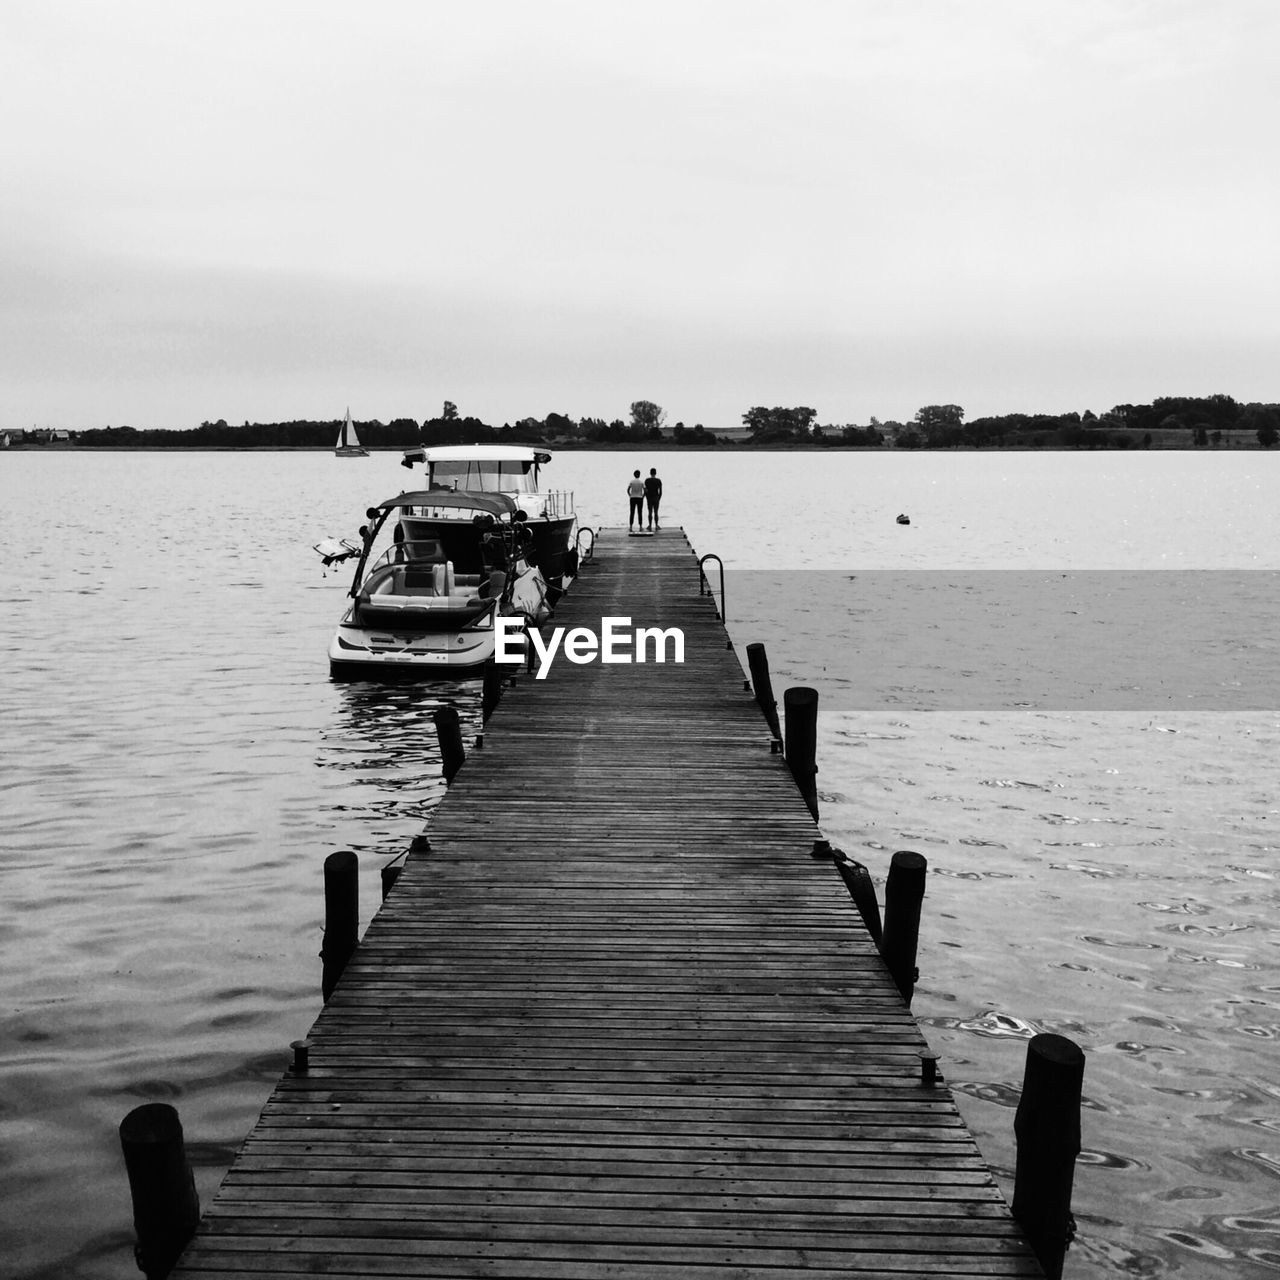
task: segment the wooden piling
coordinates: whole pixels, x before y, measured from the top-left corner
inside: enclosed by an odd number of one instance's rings
[[[133,1109],[118,1127],[131,1192],[136,1236],[135,1259],[148,1280],[162,1280],[167,1277],[199,1223],[200,1209],[193,1172],[186,1156],[182,1127],[177,1111],[167,1103],[148,1103]]]
[[[506,673],[494,660],[484,666],[482,682],[482,723],[486,723],[497,706],[501,698],[506,679]]]
[[[818,820],[816,777],[816,734],[818,693],[816,689],[800,686],[784,690],[785,738],[784,755],[797,786],[814,820]]]
[[[780,741],[782,734],[777,712],[777,704],[772,689],[766,648],[762,642],[748,643],[747,650],[748,665],[757,702],[768,724],[774,739]]]
[[[401,864],[389,864],[382,867],[380,874],[381,882],[381,893],[382,899],[384,902],[398,879],[403,869]]]
[[[883,933],[880,950],[895,983],[909,1008],[918,974],[916,964],[921,906],[925,885],[927,861],[923,855],[909,851],[898,851],[893,855],[885,888],[886,896]]]
[[[1012,1209],[1049,1280],[1060,1280],[1065,1254],[1076,1229],[1070,1208],[1075,1162],[1081,1148],[1080,1118],[1084,1059],[1083,1051],[1072,1041],[1057,1034],[1038,1034],[1028,1043],[1023,1088],[1014,1124],[1017,1146],[1015,1185]]]
[[[834,862],[873,942],[879,947],[883,936],[881,913],[874,885],[866,865],[848,857],[843,851],[836,849]]]
[[[921,1068],[921,1085],[926,1088],[935,1088],[940,1077],[937,1068],[938,1054],[929,1048],[920,1052]]]
[[[327,856],[324,865],[325,921],[321,957],[323,962],[322,997],[328,1001],[357,945],[358,935],[358,858],[354,852],[342,851]]]
[[[459,715],[454,707],[441,707],[432,712],[442,758],[442,772],[447,785],[451,783],[464,762],[466,757],[461,731]]]
[[[314,1043],[308,1037],[292,1041],[290,1046],[294,1055],[290,1070],[295,1075],[306,1075],[309,1070],[309,1055]]]

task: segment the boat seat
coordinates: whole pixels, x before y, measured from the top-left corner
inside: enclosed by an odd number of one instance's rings
[[[403,585],[406,592],[413,592],[423,589],[429,589],[434,594],[436,587],[436,575],[434,571],[436,566],[424,566],[422,567],[407,567],[403,577]]]

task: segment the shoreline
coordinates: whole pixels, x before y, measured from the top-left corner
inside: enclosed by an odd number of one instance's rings
[[[672,441],[638,441],[614,443],[563,441],[519,441],[558,452],[678,453],[753,452],[766,453],[896,453],[909,454],[1110,453],[1186,452],[1190,453],[1271,452],[1273,447],[1243,440],[1227,441],[1217,445],[1196,445],[1192,443],[1159,443],[1122,449],[1107,445],[966,445],[908,448],[886,445],[772,443],[758,446],[743,440],[722,440],[714,445],[678,444]],[[118,453],[148,453],[195,452],[238,453],[251,452],[317,454],[332,453],[332,446],[228,445],[100,445],[59,442],[55,444],[12,444],[0,450],[0,458],[8,453],[71,452]],[[406,446],[365,446],[369,454],[402,454]]]

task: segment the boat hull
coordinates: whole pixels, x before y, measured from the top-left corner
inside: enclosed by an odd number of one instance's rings
[[[341,624],[329,647],[330,676],[335,679],[414,680],[434,680],[478,676],[495,655],[495,634],[493,630],[471,634],[441,633],[429,636],[401,634]]]
[[[549,582],[563,578],[568,570],[567,559],[572,548],[575,516],[531,520],[526,524],[533,536],[533,550],[544,577]]]
[[[492,623],[492,613],[483,624],[455,629],[407,631],[366,624],[362,611],[358,622],[349,611],[332,638],[328,653],[331,679],[342,680],[412,681],[478,677],[496,656],[497,633]]]
[[[420,682],[476,679],[482,676],[485,664],[469,665],[455,665],[443,664],[430,667],[372,660],[331,659],[330,664],[330,679],[336,683],[362,681],[384,684],[403,684]]]

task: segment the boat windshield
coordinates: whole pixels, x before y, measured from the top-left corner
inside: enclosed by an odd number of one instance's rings
[[[396,540],[392,546],[381,553],[373,563],[370,572],[390,564],[419,563],[445,563],[446,554],[439,539],[428,539]]]
[[[537,492],[537,467],[533,462],[470,459],[454,461],[439,461],[431,463],[430,484],[453,489],[484,492],[529,493]]]

